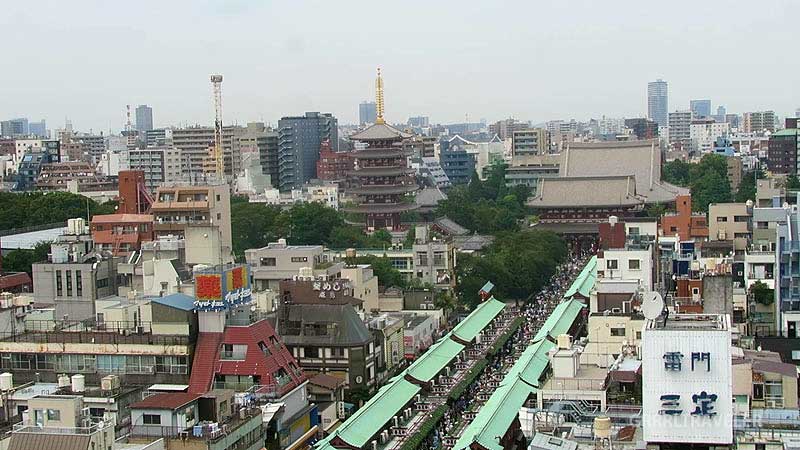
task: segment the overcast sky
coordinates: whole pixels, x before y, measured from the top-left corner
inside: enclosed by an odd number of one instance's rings
[[[275,123],[279,117],[310,111],[333,112],[343,124],[357,121],[358,102],[374,98],[375,67],[383,67],[387,120],[403,123],[410,115],[428,115],[432,122],[491,121],[510,116],[536,122],[553,119],[643,116],[646,112],[646,83],[659,77],[669,81],[669,110],[686,109],[690,98],[711,98],[713,109],[723,103],[730,113],[773,108],[782,117],[800,107],[800,60],[798,56],[800,0],[542,1],[409,1],[400,2],[219,0],[140,0],[123,2],[106,0],[0,1],[0,37],[4,50],[0,66],[0,119],[22,116],[47,119],[49,128],[62,127],[67,116],[78,130],[119,130],[125,122],[125,104],[151,104],[156,126],[212,123],[213,111],[209,73],[223,73],[224,118],[226,123],[260,120]]]

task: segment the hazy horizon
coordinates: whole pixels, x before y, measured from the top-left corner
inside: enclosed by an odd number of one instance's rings
[[[663,2],[660,9],[641,2],[521,2],[473,4],[453,1],[401,3],[402,8],[389,9],[376,2],[312,2],[262,3],[254,1],[141,1],[124,9],[116,2],[81,0],[66,2],[33,0],[0,7],[0,35],[11,53],[0,92],[0,120],[22,117],[47,120],[49,129],[62,127],[67,116],[78,131],[119,131],[125,122],[125,105],[149,104],[154,110],[154,126],[213,123],[210,73],[223,73],[223,112],[225,124],[262,120],[274,125],[280,117],[311,111],[332,112],[342,124],[358,122],[358,103],[374,98],[375,68],[380,66],[384,75],[387,120],[404,123],[409,116],[427,115],[434,124],[512,117],[537,123],[555,119],[646,116],[646,83],[661,77],[669,83],[669,111],[688,109],[690,99],[711,99],[713,112],[723,104],[729,113],[773,109],[783,118],[800,107],[796,86],[800,60],[789,57],[797,38],[796,18],[800,12],[800,2],[774,0],[756,3],[739,1]]]

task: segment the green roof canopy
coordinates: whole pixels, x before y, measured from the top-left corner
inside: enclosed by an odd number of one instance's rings
[[[800,135],[800,130],[796,129],[794,129],[787,128],[775,132],[771,134],[771,138],[772,137],[798,136],[799,133]]]
[[[564,295],[564,298],[570,298],[576,295],[580,295],[585,298],[588,298],[597,278],[597,257],[593,256],[586,265]]]
[[[465,341],[472,341],[502,310],[506,306],[503,302],[496,300],[493,296],[491,298],[482,303],[468,316],[457,325],[452,331],[453,335]]]
[[[582,309],[587,307],[581,302],[573,297],[560,303],[553,311],[537,333],[534,338],[534,342],[545,338],[549,335],[555,337],[561,334],[567,333]]]
[[[508,375],[504,382],[481,408],[475,418],[467,427],[452,449],[461,450],[468,448],[474,441],[491,450],[503,450],[497,437],[505,435],[510,425],[517,416],[519,411],[531,393],[535,392],[535,389],[519,379],[507,382]]]
[[[381,428],[407,403],[422,389],[418,386],[400,377],[395,377],[390,383],[384,386],[352,416],[334,432],[333,437],[338,436],[350,445],[357,447],[362,447],[366,445],[371,437]]]
[[[415,379],[424,382],[428,382],[439,372],[453,360],[465,347],[464,345],[455,341],[450,338],[451,334],[448,334],[432,346],[418,359],[409,367],[406,373]]]
[[[529,345],[509,371],[503,381],[518,378],[530,385],[534,386],[538,385],[539,379],[546,369],[549,363],[548,352],[556,345],[549,340],[543,339],[538,342]]]

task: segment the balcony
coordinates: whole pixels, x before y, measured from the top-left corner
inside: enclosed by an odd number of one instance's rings
[[[114,421],[102,423],[92,423],[88,426],[84,427],[47,427],[34,425],[23,423],[19,423],[13,426],[12,433],[25,433],[44,434],[67,435],[91,435],[104,430],[114,427]]]

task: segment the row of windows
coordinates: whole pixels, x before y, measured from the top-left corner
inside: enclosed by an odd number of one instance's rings
[[[17,353],[5,353],[0,356],[0,368],[16,370],[34,370],[79,373],[149,374],[156,373],[181,374],[188,374],[187,356],[113,355],[69,354],[39,354]]]
[[[629,259],[628,262],[628,270],[640,270],[641,265],[640,260],[636,259]],[[610,259],[606,261],[606,265],[607,269],[612,270],[617,270],[619,265],[617,260]]]

